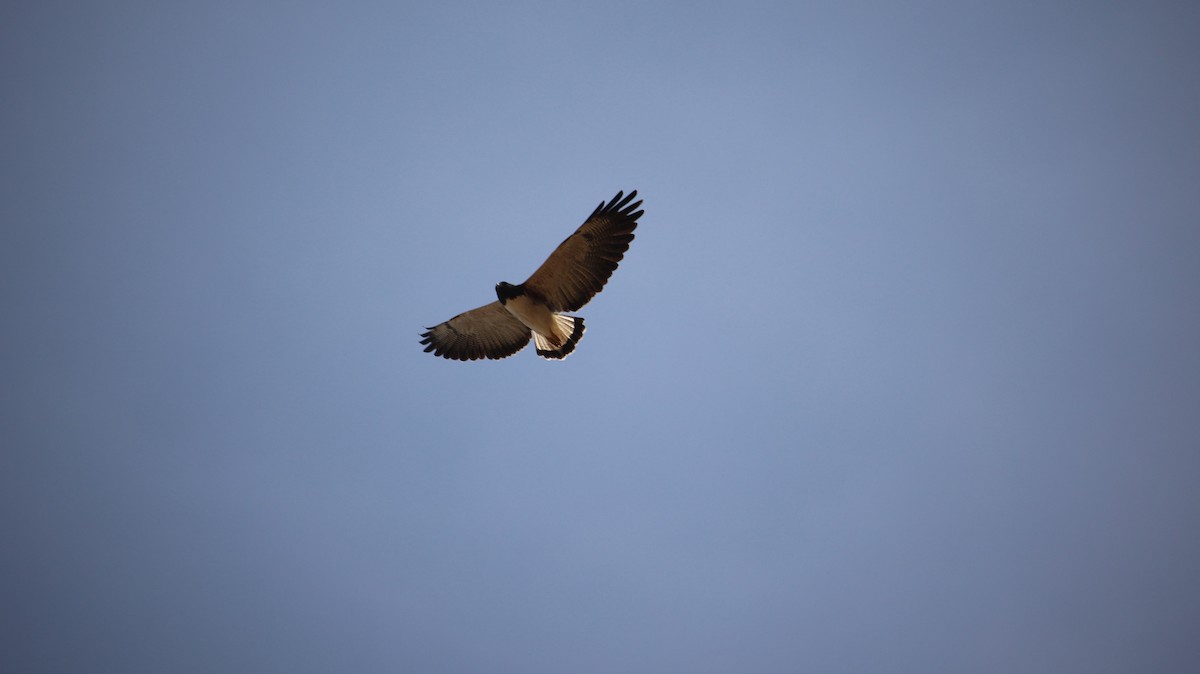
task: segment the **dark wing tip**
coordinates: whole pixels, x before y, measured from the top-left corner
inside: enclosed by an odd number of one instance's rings
[[[437,344],[434,343],[433,328],[426,328],[427,332],[421,334],[422,340],[420,340],[419,344],[426,345],[423,351],[426,353],[433,352],[435,356],[439,356],[445,358],[449,358],[449,356],[445,354],[445,350]]]
[[[613,205],[609,206],[613,210],[623,210],[637,195],[637,191],[633,190],[621,200],[621,192],[619,192],[613,200]]]
[[[623,215],[627,215],[634,209],[642,204],[640,200],[635,203],[630,204],[636,197],[638,192],[635,188],[627,196],[622,189],[612,199],[607,202],[602,200],[591,215],[594,216],[602,212],[607,213],[617,212]]]

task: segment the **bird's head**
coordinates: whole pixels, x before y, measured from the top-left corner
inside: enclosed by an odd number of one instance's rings
[[[495,288],[498,299],[503,304],[510,299],[524,294],[524,288],[521,286],[515,286],[506,282],[499,282]]]

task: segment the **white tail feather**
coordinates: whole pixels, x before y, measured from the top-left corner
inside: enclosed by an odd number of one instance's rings
[[[553,335],[545,336],[535,331],[533,333],[537,354],[548,359],[561,359],[572,353],[585,331],[584,318],[559,314],[555,314],[553,318]]]

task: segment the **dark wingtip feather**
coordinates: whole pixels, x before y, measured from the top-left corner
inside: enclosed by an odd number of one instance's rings
[[[635,203],[630,204],[637,195],[637,190],[633,190],[627,195],[620,189],[612,199],[607,202],[601,201],[591,215],[591,217],[603,212],[608,213],[616,212],[625,215],[642,204],[640,200]]]

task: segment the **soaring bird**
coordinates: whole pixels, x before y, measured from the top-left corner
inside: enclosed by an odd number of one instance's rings
[[[496,301],[460,314],[422,333],[425,352],[454,360],[501,359],[514,354],[526,346],[532,336],[538,356],[549,359],[562,359],[573,352],[585,331],[584,318],[561,313],[577,311],[601,290],[627,251],[642,211],[635,189],[626,196],[620,191],[609,203],[602,202],[576,231],[564,240],[526,281],[518,285],[501,282],[495,286]]]

